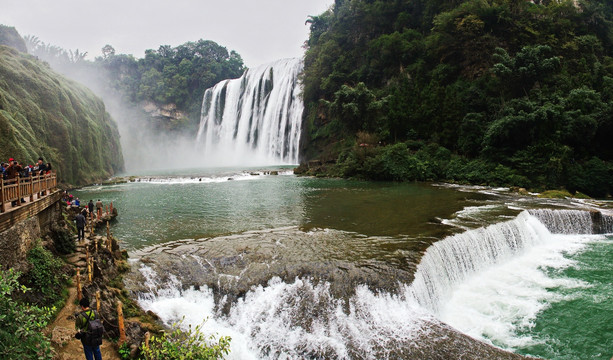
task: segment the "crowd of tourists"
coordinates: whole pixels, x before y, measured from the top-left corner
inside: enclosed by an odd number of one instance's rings
[[[76,224],[78,232],[78,240],[80,241],[84,239],[84,230],[88,219],[98,218],[102,216],[104,206],[99,198],[95,204],[91,199],[81,210],[81,203],[78,197],[74,197],[73,195],[68,193],[68,191],[64,191],[62,198],[62,201],[69,207],[75,207],[79,210],[75,219]]]
[[[42,157],[40,157],[35,165],[26,165],[23,163],[18,161],[13,158],[9,158],[8,162],[4,163],[5,162],[1,163],[2,177],[3,180],[11,180],[19,178],[26,178],[31,175],[33,176],[49,174],[51,173],[51,163],[45,163]]]
[[[15,183],[19,178],[26,182],[29,181],[31,176],[47,175],[51,173],[51,163],[45,163],[42,157],[40,157],[35,165],[27,165],[18,161],[13,158],[9,158],[8,162],[0,164],[0,168],[2,173],[2,180],[6,180],[5,184],[8,185]],[[18,206],[18,201],[12,201],[12,206]],[[20,200],[23,202],[26,200],[22,199]]]

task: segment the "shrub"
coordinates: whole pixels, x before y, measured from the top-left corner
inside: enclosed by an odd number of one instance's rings
[[[230,344],[231,338],[227,336],[220,338],[216,343],[214,334],[207,338],[201,332],[203,324],[201,324],[192,329],[191,324],[187,330],[182,330],[180,327],[182,321],[173,325],[170,332],[163,332],[158,336],[152,336],[148,348],[143,346],[141,349],[143,355],[146,360],[171,360],[175,359],[188,360],[204,360],[223,359],[230,351]]]
[[[39,243],[28,252],[27,259],[31,266],[31,268],[26,275],[26,280],[31,287],[34,296],[29,298],[35,303],[41,304],[50,303],[56,303],[63,299],[63,285],[66,280],[66,275],[62,273],[63,263],[60,259],[54,257],[52,253],[44,248]]]
[[[30,306],[14,299],[13,295],[20,292],[24,293],[29,289],[18,283],[19,274],[11,269],[7,271],[0,270],[0,358],[8,360],[34,359],[45,360],[53,358],[50,342],[44,335],[42,331],[55,311],[55,308]]]
[[[58,253],[63,254],[69,254],[73,253],[76,249],[76,244],[74,240],[71,232],[63,228],[59,228],[52,231],[51,235],[53,239],[55,248]]]

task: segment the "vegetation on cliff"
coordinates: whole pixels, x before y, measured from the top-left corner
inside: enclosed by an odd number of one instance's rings
[[[161,124],[168,130],[186,130],[185,126],[198,124],[200,116],[200,109],[204,92],[208,88],[225,79],[240,77],[244,70],[243,61],[239,54],[209,40],[199,40],[195,42],[188,42],[175,47],[163,45],[156,50],[150,49],[145,51],[145,57],[138,59],[131,55],[117,54],[112,46],[106,45],[102,50],[102,56],[96,57],[94,61],[85,60],[86,53],[65,50],[42,42],[37,37],[27,36],[26,41],[30,52],[44,60],[63,73],[76,76],[87,85],[99,91],[103,95],[111,93],[120,94],[126,106],[141,107],[145,103],[154,103],[158,108],[172,107],[187,115],[187,119],[173,123]]]
[[[613,4],[609,1],[564,1],[468,0],[463,2],[386,0],[337,0],[329,11],[309,19],[311,30],[305,57],[304,92],[306,111],[305,158],[336,162],[325,170],[328,174],[386,180],[439,180],[546,188],[564,187],[598,197],[613,193],[613,149],[610,145],[613,128]]]
[[[0,45],[0,145],[0,159],[5,161],[12,157],[26,164],[33,164],[41,156],[57,171],[61,182],[82,185],[110,177],[123,168],[123,159],[116,125],[105,109],[104,103],[85,87],[63,77],[32,56],[22,53],[11,47]]]
[[[27,50],[25,42],[23,38],[22,38],[14,27],[10,27],[0,24],[0,45],[5,45],[16,49],[22,52],[26,52]]]

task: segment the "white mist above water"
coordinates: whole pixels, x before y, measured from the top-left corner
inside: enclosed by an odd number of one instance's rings
[[[240,79],[222,81],[204,93],[199,129],[197,134],[198,152],[203,156],[207,164],[213,166],[220,165],[229,166],[297,164],[302,123],[303,104],[298,76],[302,70],[303,66],[301,59],[286,59],[247,70]]]

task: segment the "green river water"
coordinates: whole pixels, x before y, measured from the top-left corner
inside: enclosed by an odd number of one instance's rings
[[[347,262],[387,261],[395,267],[404,268],[408,252],[421,253],[431,244],[451,234],[514,218],[523,209],[542,205],[497,192],[424,184],[378,183],[331,179],[302,178],[291,175],[254,175],[230,169],[219,169],[211,172],[195,171],[172,175],[140,176],[141,181],[107,186],[92,186],[72,192],[84,203],[91,199],[113,204],[119,211],[119,217],[112,225],[112,231],[129,251],[147,255],[150,249],[163,244],[188,243],[195,249],[204,244],[213,252],[233,252],[236,247],[216,249],[216,243],[241,242],[240,237],[246,235],[244,243],[262,245],[263,238],[272,237],[276,243],[295,244],[291,261],[308,261],[326,250],[336,252],[335,260]],[[610,359],[613,353],[613,238],[591,236],[571,249],[556,250],[569,262],[564,265],[536,265],[535,269],[549,279],[562,279],[575,282],[578,286],[543,285],[539,291],[556,295],[544,298],[536,315],[527,325],[517,326],[510,336],[490,337],[487,331],[477,329],[473,336],[518,353],[552,359]],[[317,244],[301,247],[309,239],[301,234],[315,235],[325,243],[326,249]],[[498,293],[515,284],[501,281],[499,289],[487,289]],[[510,316],[508,322],[520,323],[526,319]],[[515,344],[509,337],[530,340]],[[205,239],[204,243],[193,242],[189,239]],[[271,230],[270,236],[259,233]],[[250,237],[250,232],[256,232],[258,236]],[[482,286],[494,286],[484,282]]]

